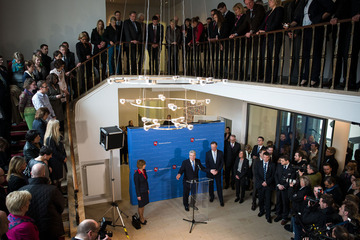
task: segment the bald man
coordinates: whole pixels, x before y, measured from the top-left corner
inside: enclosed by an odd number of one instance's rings
[[[91,219],[84,219],[79,225],[77,229],[77,233],[75,237],[72,238],[72,240],[93,240],[97,239],[100,226],[95,220]],[[108,239],[107,235],[105,239],[109,240],[109,237]]]

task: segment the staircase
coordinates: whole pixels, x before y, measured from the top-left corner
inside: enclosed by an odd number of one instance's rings
[[[23,148],[25,144],[25,136],[28,130],[27,124],[25,122],[21,122],[20,124],[14,125],[11,126],[11,141],[10,145],[11,153],[11,158],[14,156],[23,156]]]

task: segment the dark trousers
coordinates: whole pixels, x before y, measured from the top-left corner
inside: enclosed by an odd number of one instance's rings
[[[288,196],[288,190],[286,189],[281,191],[277,189],[276,192],[276,214],[277,216],[281,216],[284,220],[288,219],[290,210],[290,202]]]
[[[188,200],[190,192],[191,192],[192,197],[193,196],[190,203],[193,205],[195,204],[196,188],[196,183],[192,184],[191,184],[187,182],[183,182],[183,205],[186,207],[190,206]]]
[[[178,64],[179,66],[178,54],[179,50],[177,45],[172,45],[167,47],[168,53],[167,70],[169,75],[177,75],[178,73]]]
[[[271,201],[272,189],[268,187],[262,187],[258,189],[259,205],[260,212],[265,212],[266,214],[266,218],[269,218],[271,213]]]
[[[109,72],[110,76],[111,75],[115,74],[113,73],[119,74],[123,73],[122,72],[121,51],[119,55],[119,51],[122,49],[118,46],[114,46],[110,48],[108,52]],[[114,48],[116,48],[116,56],[114,56]],[[114,69],[115,65],[116,67],[116,72]],[[109,43],[108,47],[112,46]],[[117,56],[119,56],[121,57],[117,58]],[[115,58],[117,59],[115,62]],[[116,63],[117,61],[117,65]],[[103,56],[102,57],[103,59]]]
[[[231,76],[233,71],[233,74],[232,79],[237,80],[243,80],[244,78],[244,70],[243,72],[244,67],[243,62],[244,64],[245,47],[245,43],[246,39],[242,38],[243,39],[237,39],[231,40],[230,47],[230,57],[231,61],[230,68],[230,72]],[[231,50],[234,49],[234,43],[235,45],[235,52]],[[233,62],[232,60],[235,53],[235,58]],[[239,71],[239,67],[240,69],[240,74]]]
[[[130,47],[128,46],[125,47],[125,51],[127,59],[127,74],[132,75],[137,75],[139,70],[139,74],[141,73],[142,61],[142,50],[141,45],[134,44],[130,44]],[[131,66],[131,72],[130,69],[130,64]],[[130,53],[131,51],[131,55]],[[138,61],[138,65],[137,63]]]
[[[228,164],[226,164],[225,169],[225,185],[228,186],[229,186],[230,183],[233,188],[235,185],[235,180],[233,170],[234,162]]]
[[[223,203],[223,197],[221,181],[222,176],[220,171],[220,173],[217,174],[214,179],[214,181],[209,181],[209,195],[211,199],[214,199],[214,182],[215,181],[216,182],[217,192],[220,203]]]
[[[159,74],[159,55],[158,55],[160,51],[159,52],[159,47],[155,48],[152,48],[150,44],[148,49],[149,57],[149,66],[150,74],[155,74],[155,75]]]
[[[247,50],[246,57],[248,61],[247,62],[247,66],[245,66],[246,72],[248,73],[250,81],[256,81],[256,80],[259,75],[259,79],[263,79],[263,68],[261,59],[260,58],[258,62],[258,55],[259,49],[260,51],[262,50],[258,47],[261,46],[262,41],[261,40],[258,36],[252,36],[251,38],[246,41],[248,41],[247,46]]]
[[[264,37],[262,44],[262,52],[261,54],[263,58],[264,66],[265,64],[265,51],[267,47],[266,61],[265,78],[265,82],[266,82],[270,83],[273,75],[273,82],[277,82],[278,73],[279,65],[279,56],[282,44],[282,37],[281,33],[275,36],[272,34],[267,35],[268,39],[268,41],[266,45],[266,40]],[[274,47],[274,40],[275,42],[275,50]],[[273,53],[275,54],[273,60]],[[273,65],[273,61],[274,59],[274,63]]]
[[[299,61],[301,42],[301,36],[299,31],[295,31],[293,34],[297,36],[293,38],[293,39],[289,41],[292,42],[293,46],[293,53],[291,71],[291,83],[296,84],[298,83],[299,71]]]
[[[235,181],[236,187],[235,185],[236,189],[236,197],[242,199],[244,199],[245,195],[246,178],[247,177],[243,177],[239,179],[236,178]]]

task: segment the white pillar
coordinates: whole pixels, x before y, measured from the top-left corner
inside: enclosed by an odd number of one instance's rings
[[[349,138],[350,126],[351,124],[347,122],[337,121],[335,121],[334,131],[333,134],[332,141],[332,145],[336,150],[335,158],[336,158],[339,164],[338,175],[342,172],[344,168],[347,148],[348,138]]]

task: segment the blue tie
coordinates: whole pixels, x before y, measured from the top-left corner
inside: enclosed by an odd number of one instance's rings
[[[266,172],[267,168],[267,163],[265,163],[264,166],[264,180],[266,180],[266,174],[267,170]]]
[[[194,172],[195,170],[195,165],[193,161],[191,161],[192,166],[193,170]]]

